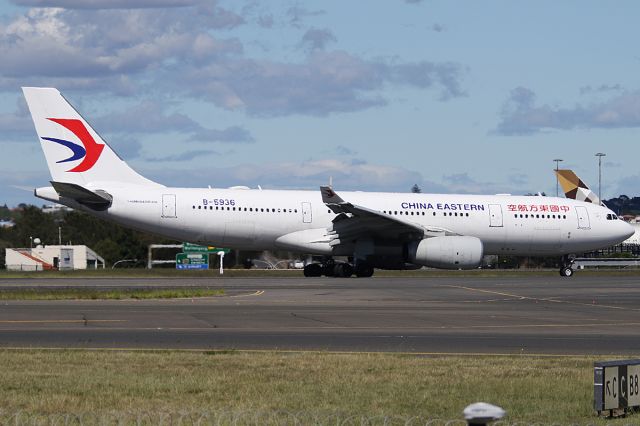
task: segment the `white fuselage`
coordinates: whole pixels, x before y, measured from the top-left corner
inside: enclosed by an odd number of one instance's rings
[[[310,254],[345,255],[329,245],[326,235],[336,215],[322,202],[320,191],[226,189],[156,188],[114,187],[100,186],[113,196],[112,206],[106,211],[94,213],[101,217],[129,226],[180,240],[247,250],[263,250],[286,249]],[[626,222],[612,218],[612,212],[605,207],[569,199],[541,196],[475,195],[351,192],[340,192],[341,197],[350,202],[425,228],[435,227],[455,234],[478,237],[484,245],[484,254],[515,255],[544,255],[551,256],[588,251],[606,247],[619,243],[634,232]]]

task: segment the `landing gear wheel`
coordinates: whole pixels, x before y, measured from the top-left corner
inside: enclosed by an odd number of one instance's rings
[[[353,273],[353,267],[348,263],[337,263],[334,268],[334,276],[344,278],[352,277],[351,276]]]
[[[332,259],[328,259],[322,266],[322,274],[328,277],[333,277],[335,276],[336,264],[334,260]]]
[[[304,276],[307,277],[320,277],[322,274],[322,265],[321,265],[317,263],[312,263],[314,264],[309,264],[304,267]]]
[[[374,268],[370,265],[367,263],[359,263],[356,265],[355,272],[356,276],[362,278],[367,278],[372,276],[374,272]]]
[[[560,275],[563,277],[570,277],[572,276],[574,272],[572,268],[570,267],[564,267],[560,269]]]

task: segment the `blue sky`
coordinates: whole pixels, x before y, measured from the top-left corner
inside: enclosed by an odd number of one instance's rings
[[[635,185],[640,176],[636,166],[640,148],[636,141],[640,123],[640,58],[637,2],[565,2],[388,0],[349,2],[340,1],[66,0],[6,0],[0,4],[0,155],[0,203],[41,203],[28,192],[16,188],[48,185],[48,172],[19,88],[26,85],[57,86],[122,156],[140,172],[166,185],[227,187],[234,185],[269,188],[315,188],[332,178],[336,190],[408,191],[415,182],[426,192],[505,193],[519,194],[542,191],[555,195],[554,158],[561,158],[597,192],[597,151],[604,153],[602,198],[640,195]]]

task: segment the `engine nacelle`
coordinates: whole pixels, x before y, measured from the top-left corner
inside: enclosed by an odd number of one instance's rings
[[[483,257],[483,243],[479,238],[468,236],[443,236],[428,238],[409,244],[408,249],[408,257],[410,262],[424,266],[445,269],[472,269],[479,266]]]

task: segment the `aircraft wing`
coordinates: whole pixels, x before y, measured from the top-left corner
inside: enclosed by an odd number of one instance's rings
[[[393,216],[345,201],[328,186],[320,187],[323,201],[331,211],[337,214],[328,230],[331,237],[330,246],[348,243],[363,237],[388,240],[405,241],[419,240],[426,237],[444,235],[458,235],[445,229],[437,227],[425,227],[407,220]]]

